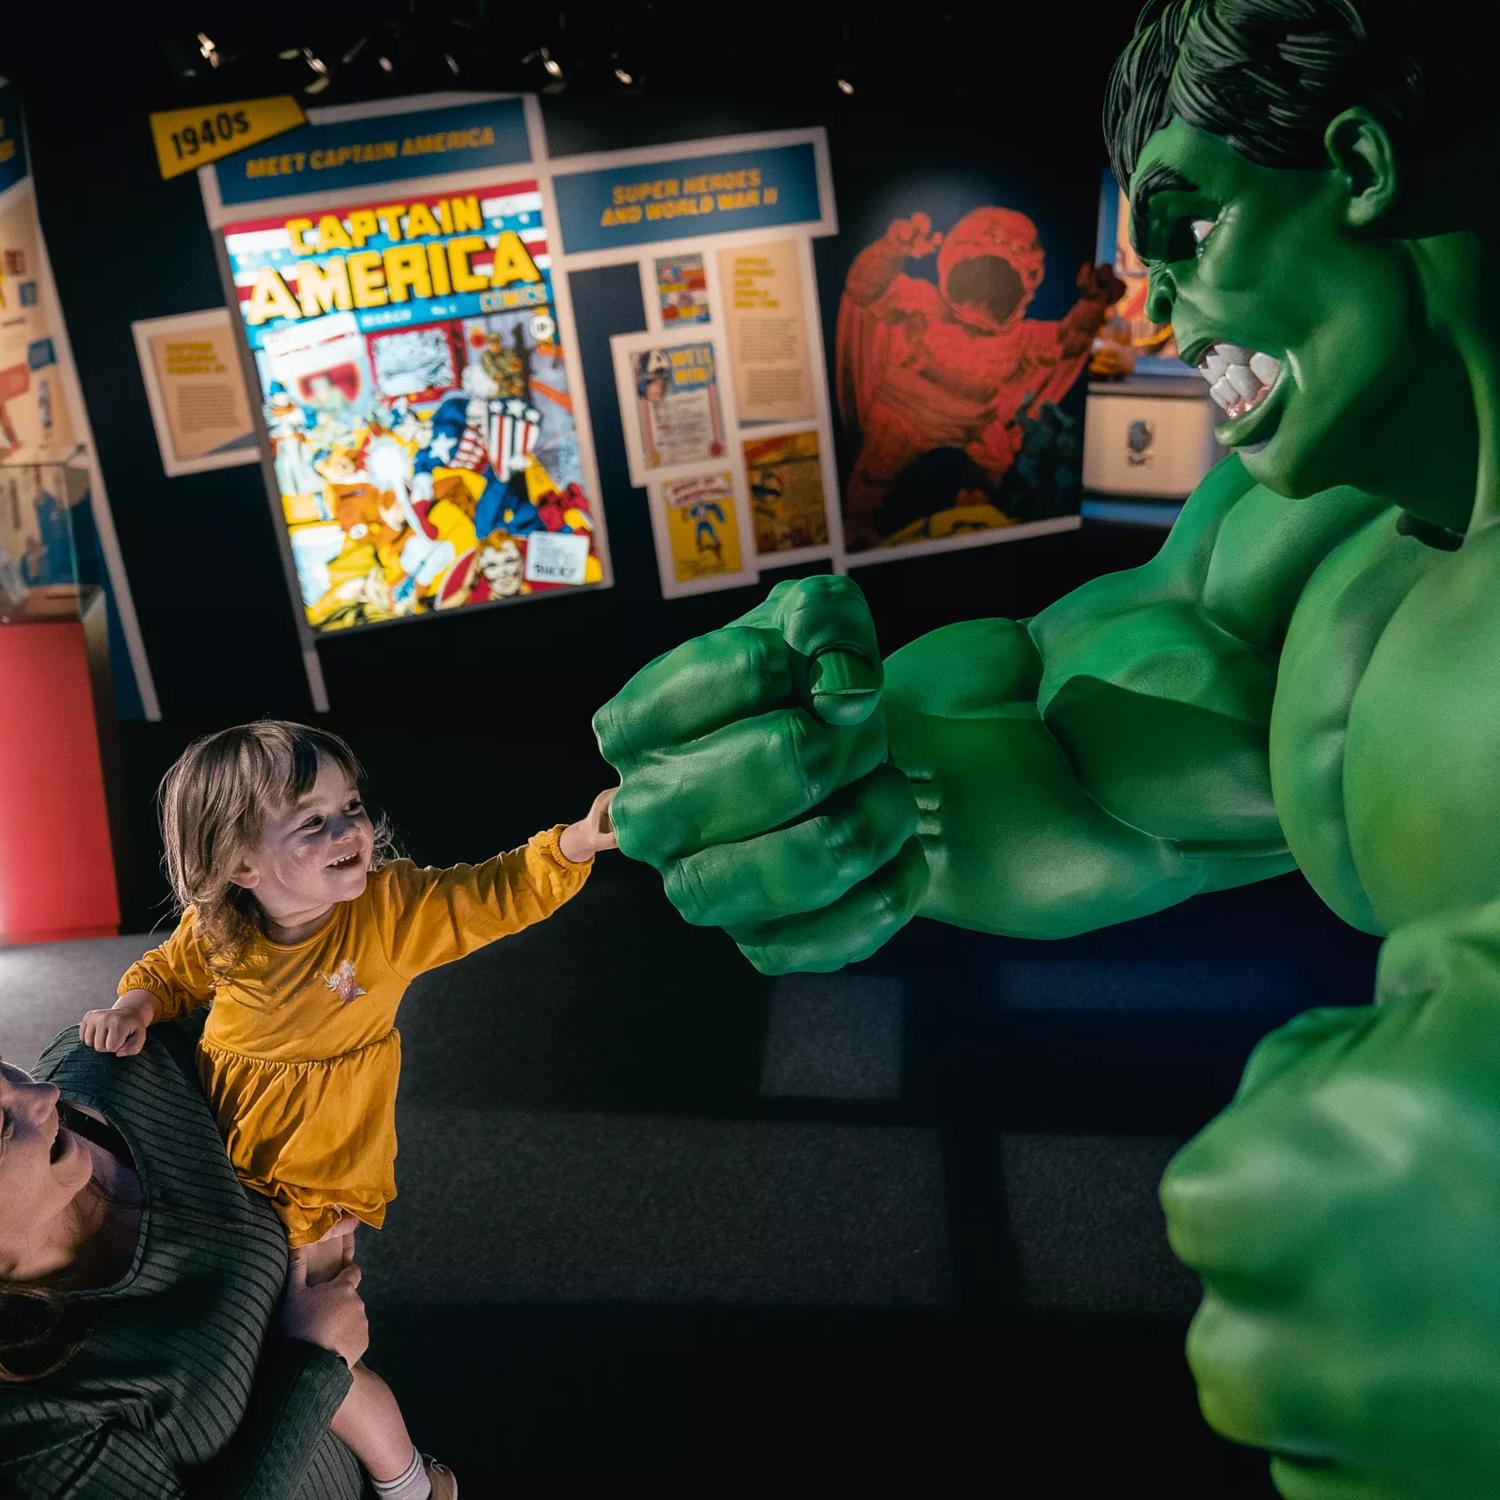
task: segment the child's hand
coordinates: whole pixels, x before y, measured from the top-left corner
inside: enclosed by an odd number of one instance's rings
[[[574,863],[585,863],[598,852],[618,848],[618,842],[609,815],[609,806],[618,790],[616,786],[596,796],[585,818],[566,827],[559,839],[559,848],[565,858]]]
[[[116,1001],[114,1008],[92,1010],[86,1013],[80,1024],[80,1038],[83,1043],[99,1051],[126,1057],[136,1055],[143,1047],[147,1032],[156,1012],[155,998],[141,991],[134,991]]]

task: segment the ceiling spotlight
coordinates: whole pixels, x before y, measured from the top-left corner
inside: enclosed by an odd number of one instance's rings
[[[301,57],[314,76],[303,88],[304,93],[312,95],[319,94],[327,89],[332,81],[327,64],[309,48],[305,47],[299,50]]]
[[[846,96],[853,95],[856,91],[856,85],[845,76],[840,76],[835,79],[837,88]]]
[[[521,64],[523,68],[537,67],[547,76],[540,86],[543,93],[559,93],[566,87],[565,71],[562,65],[547,47],[543,46],[530,52],[523,57]]]
[[[451,53],[444,52],[444,60],[450,71],[455,77],[460,73],[460,65]]]
[[[377,59],[378,64],[381,69],[388,74],[394,72],[394,64],[388,56],[382,54]]]
[[[214,42],[204,32],[198,32],[197,37],[199,55],[214,68],[219,68],[221,59]]]

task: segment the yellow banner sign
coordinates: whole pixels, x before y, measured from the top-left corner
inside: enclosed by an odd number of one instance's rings
[[[305,124],[303,109],[292,96],[279,96],[216,106],[189,108],[150,114],[150,119],[161,175],[165,180],[185,173]]]

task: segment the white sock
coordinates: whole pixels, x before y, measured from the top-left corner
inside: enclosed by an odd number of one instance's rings
[[[376,1493],[383,1500],[430,1500],[431,1486],[420,1456],[413,1447],[411,1463],[403,1474],[395,1479],[387,1481],[371,1480]]]

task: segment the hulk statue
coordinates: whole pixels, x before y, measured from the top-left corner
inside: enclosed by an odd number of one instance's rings
[[[1153,0],[1108,83],[1105,129],[1150,277],[1149,310],[1210,383],[1230,456],[1205,478],[1151,563],[1091,581],[1030,620],[971,620],[936,631],[882,661],[859,589],[839,576],[781,584],[750,614],[649,664],[595,718],[601,748],[623,779],[613,812],[622,849],[656,867],[686,920],[723,927],[761,971],[830,970],[868,956],[914,915],[1010,936],[1061,938],[1296,868],[1343,919],[1383,938],[1374,1005],[1310,1011],[1260,1043],[1231,1106],[1177,1156],[1161,1188],[1172,1245],[1206,1287],[1187,1347],[1206,1419],[1227,1437],[1267,1449],[1284,1500],[1475,1500],[1500,1496],[1500,772],[1500,294],[1499,103],[1465,9],[1448,0]]]

